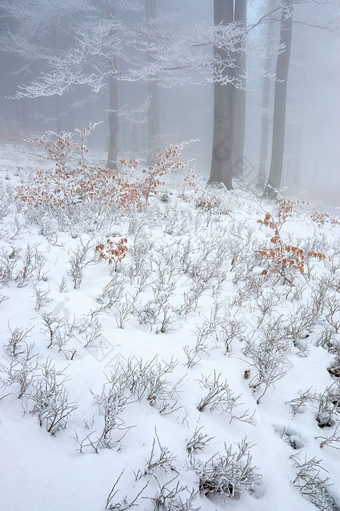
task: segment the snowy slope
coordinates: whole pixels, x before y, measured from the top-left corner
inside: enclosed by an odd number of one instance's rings
[[[280,242],[304,251],[304,273],[287,264],[283,275],[276,271],[273,259],[255,252],[273,245],[273,228],[258,222],[268,213],[277,222],[279,206],[245,191],[204,190],[183,194],[181,186],[167,185],[143,211],[98,210],[76,204],[71,213],[29,208],[14,199],[16,186],[28,182],[35,170],[46,164],[24,145],[4,145],[0,150],[1,223],[0,304],[1,323],[0,396],[0,511],[98,511],[106,509],[189,510],[279,511],[333,510],[340,509],[340,406],[339,223],[335,212],[308,204],[295,203],[280,230]],[[113,268],[99,258],[94,248],[107,239],[127,239],[127,256]],[[319,226],[310,216],[319,212]]]

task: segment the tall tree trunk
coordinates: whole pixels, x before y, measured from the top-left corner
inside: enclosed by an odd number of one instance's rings
[[[290,58],[292,34],[293,4],[293,0],[282,0],[281,15],[280,38],[280,44],[285,45],[285,51],[279,54],[277,58],[275,91],[274,102],[273,132],[272,143],[272,154],[270,172],[268,182],[264,192],[268,196],[273,198],[277,196],[281,181],[283,169],[283,164],[285,137],[286,109],[287,85]]]
[[[108,120],[109,130],[108,153],[107,167],[111,169],[117,168],[118,144],[118,135],[119,131],[118,114],[119,103],[118,92],[118,80],[113,76],[117,68],[117,60],[114,55],[111,59],[111,74],[109,78],[109,107]],[[107,15],[108,19],[112,19],[115,15],[114,4],[114,0],[107,0]]]
[[[266,177],[266,173],[268,154],[270,120],[271,116],[269,111],[270,103],[271,80],[269,76],[272,71],[273,61],[273,57],[268,53],[265,59],[264,70],[261,120],[261,137],[258,174],[257,187],[260,190],[264,190]],[[273,28],[273,21],[268,22],[267,40],[268,42],[272,39],[274,31]],[[273,8],[277,0],[270,0],[268,4],[268,10]]]
[[[117,168],[118,144],[118,135],[119,131],[118,116],[118,82],[114,76],[110,76],[109,81],[109,111],[108,115],[109,131],[109,140],[108,155],[107,168],[113,169]],[[112,62],[112,69],[115,69],[114,62]]]
[[[61,125],[61,109],[62,111],[61,105],[62,101],[60,96],[57,93],[54,97],[55,103],[55,116],[56,116],[55,120],[56,132],[60,133],[62,128]],[[52,44],[55,49],[59,48],[58,42],[57,32],[55,24],[53,24],[52,29]]]
[[[210,184],[215,182],[224,183],[228,190],[233,189],[232,182],[232,146],[233,124],[233,108],[234,86],[229,82],[226,86],[216,82],[214,84],[214,117],[212,158],[209,182]],[[233,0],[214,0],[214,21],[215,25],[222,23],[227,24],[233,22]],[[214,51],[216,56],[223,61],[228,57],[223,50],[215,46]],[[227,70],[223,70],[223,75],[227,76]]]
[[[57,133],[60,133],[62,128],[61,125],[61,101],[62,103],[61,96],[57,95],[55,95],[55,103],[56,121],[56,127]]]
[[[294,182],[296,190],[297,192],[300,188],[301,170],[301,164],[302,142],[302,125],[298,124],[295,129],[295,145],[293,170],[294,172]]]
[[[246,53],[239,47],[240,53],[237,54],[236,61],[236,75],[240,82],[239,87],[234,90],[234,114],[233,145],[233,175],[241,177],[243,176],[244,166],[244,149],[245,137],[246,115],[246,80],[245,76],[246,72]],[[247,20],[247,0],[235,0],[235,10],[234,21],[242,24],[245,29]]]
[[[159,111],[159,85],[157,80],[149,80],[147,83],[147,92],[150,102],[148,113],[148,146],[147,159],[149,166],[153,163],[155,158],[155,154],[159,151],[159,136],[160,132]],[[145,9],[146,21],[157,18],[157,5],[156,0],[145,0]],[[153,61],[149,53],[148,56],[148,60],[150,64]]]
[[[270,117],[269,108],[270,92],[270,88],[271,82],[269,77],[265,75],[263,82],[262,108],[261,119],[261,138],[260,149],[259,164],[257,186],[258,189],[263,190],[265,186],[266,173],[266,169],[268,154],[269,137]],[[267,56],[265,63],[265,74],[270,69],[272,60],[271,56]]]

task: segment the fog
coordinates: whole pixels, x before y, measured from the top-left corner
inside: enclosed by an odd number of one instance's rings
[[[90,148],[100,151],[107,151],[109,142],[108,127],[109,94],[107,78],[97,92],[85,84],[70,84],[61,95],[54,94],[31,98],[14,98],[22,86],[40,79],[41,73],[49,71],[49,63],[38,48],[46,46],[50,60],[53,53],[57,56],[65,54],[75,46],[82,24],[92,20],[96,23],[106,16],[106,2],[64,2],[60,0],[53,2],[53,7],[63,14],[58,18],[53,11],[48,16],[49,0],[12,0],[0,3],[2,47],[0,54],[0,144],[25,139],[31,134],[52,130],[70,131],[87,126],[89,122],[102,123],[91,137]],[[339,13],[336,2],[299,1],[294,5],[291,54],[288,79],[283,173],[280,187],[287,193],[340,206],[339,144],[340,130],[339,71],[340,67],[339,36],[336,23]],[[196,160],[198,173],[209,178],[212,150],[214,109],[213,104],[214,86],[209,73],[197,75],[195,68],[172,72],[173,83],[160,73],[157,80],[159,91],[159,147],[187,140],[199,139],[190,149],[190,156]],[[280,26],[280,16],[277,12],[249,31],[250,46],[256,49],[247,54],[246,111],[246,132],[244,154],[246,165],[245,180],[248,184],[256,183],[260,148],[263,80],[267,27],[269,22],[273,24],[273,37],[278,45]],[[133,80],[118,79],[118,154],[146,158],[148,147],[148,76]],[[169,18],[174,37],[180,39],[190,28],[213,25],[214,2],[206,0],[158,0],[156,22]],[[124,19],[128,27],[145,20],[144,1],[118,2],[117,18]],[[270,11],[275,2],[253,0],[248,2],[248,28]],[[275,79],[271,78],[269,147],[266,168],[268,177],[270,162]],[[117,58],[121,70],[131,69],[135,59],[132,45],[126,58]],[[202,49],[202,59],[213,52],[213,46]],[[272,70],[275,74],[276,55],[272,55]]]

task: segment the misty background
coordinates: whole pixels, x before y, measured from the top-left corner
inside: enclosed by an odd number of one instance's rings
[[[317,200],[334,205],[340,205],[340,174],[339,170],[340,66],[339,38],[336,26],[339,13],[337,2],[308,2],[296,1],[294,7],[292,46],[289,74],[283,177],[280,185],[290,194],[301,194],[301,198]],[[103,152],[108,150],[108,121],[109,99],[107,83],[97,94],[86,85],[68,87],[62,96],[54,95],[44,97],[11,99],[23,84],[29,83],[45,71],[43,61],[8,51],[3,44],[0,54],[0,144],[20,140],[45,131],[69,131],[87,126],[89,122],[101,123],[89,140],[90,148]],[[166,85],[159,78],[159,136],[160,148],[173,143],[195,139],[200,141],[190,146],[190,156],[196,160],[198,173],[208,179],[210,170],[213,132],[213,83],[195,83],[188,78],[187,83]],[[25,38],[33,44],[45,44],[57,53],[65,51],[74,45],[74,31],[79,25],[81,18],[88,20],[105,12],[105,2],[92,2],[98,11],[94,13],[86,10],[86,1],[77,12],[77,16],[69,16],[55,24],[53,18],[48,16],[48,6],[56,3],[45,0],[46,13],[33,12],[32,18],[24,18],[22,23],[8,13],[8,2],[0,2],[0,24],[2,37],[9,33],[21,35],[26,29]],[[119,156],[127,155],[145,159],[147,154],[147,131],[148,101],[147,82],[141,80],[133,82],[118,81],[119,123],[118,146]],[[246,134],[244,152],[246,181],[256,182],[260,152],[264,54],[247,54]],[[157,0],[157,16],[174,20],[179,34],[198,24],[213,24],[214,6],[212,0]],[[248,25],[254,24],[267,13],[270,1],[248,1]],[[131,2],[136,8],[121,10],[128,20],[144,21],[144,1]],[[258,25],[250,34],[251,39],[266,40],[268,21]],[[279,39],[280,15],[272,15],[273,38]],[[269,118],[271,122],[273,111],[274,80],[271,80]],[[28,2],[12,0],[10,4],[17,4],[18,10]],[[272,55],[272,73],[274,73],[276,56]],[[269,171],[270,150],[269,146],[267,166],[267,175]]]

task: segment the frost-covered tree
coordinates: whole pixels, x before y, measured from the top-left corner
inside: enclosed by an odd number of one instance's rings
[[[188,83],[195,84],[218,83],[228,88],[230,83],[236,83],[236,77],[229,73],[231,59],[230,54],[240,53],[245,29],[236,23],[214,24],[205,21],[193,26],[182,26],[174,15],[155,14],[155,4],[150,1],[146,6],[145,17],[140,3],[121,1],[97,2],[92,15],[86,18],[87,9],[78,18],[72,30],[72,45],[53,53],[41,51],[41,47],[35,47],[32,57],[44,58],[44,72],[19,88],[16,94],[17,98],[23,97],[36,98],[46,96],[61,95],[67,90],[76,86],[89,86],[95,94],[106,89],[110,90],[109,116],[110,120],[110,140],[114,138],[112,133],[116,131],[116,121],[113,114],[118,111],[117,81],[138,82],[148,82],[149,96],[155,100],[149,107],[155,108],[157,102],[156,82],[165,87],[171,87]],[[31,47],[35,42],[16,33],[8,41],[7,48],[11,51],[19,51],[19,47]],[[113,153],[109,155],[108,165],[113,166],[115,160],[114,143],[109,143]],[[151,119],[155,120],[157,116],[150,111],[150,131],[158,131],[156,126],[151,127]],[[21,13],[19,8],[11,14],[20,21]],[[20,0],[25,3],[25,8],[29,11],[29,0]],[[10,10],[10,2],[6,0],[6,8]],[[212,51],[214,47],[219,49],[220,53]],[[44,0],[33,0],[36,4]]]
[[[228,189],[232,189],[232,148],[233,126],[233,95],[234,67],[232,60],[231,53],[229,49],[219,45],[219,41],[217,40],[214,47],[214,53],[216,58],[215,67],[216,76],[219,72],[224,80],[219,80],[214,83],[214,121],[213,144],[211,169],[209,183],[222,182]],[[214,0],[214,20],[215,26],[226,27],[231,26],[233,19],[233,0]],[[227,58],[230,63],[228,66],[224,65]]]
[[[148,162],[150,165],[153,161],[154,153],[159,151],[159,137],[160,131],[159,108],[159,86],[157,80],[149,80],[147,83],[147,89],[149,105],[148,112]],[[147,23],[154,24],[157,17],[157,4],[156,0],[145,0],[145,14]],[[153,60],[151,55],[149,53],[148,58],[149,64],[152,65]]]
[[[232,189],[232,178],[233,170],[238,174],[242,174],[243,164],[243,150],[245,135],[245,51],[243,44],[246,32],[246,18],[247,2],[243,0],[236,2],[232,0],[214,0],[214,19],[215,27],[239,31],[232,38],[234,44],[227,46],[220,44],[220,39],[216,39],[214,47],[215,62],[214,103],[214,126],[212,159],[209,183],[222,182],[228,189]]]
[[[35,76],[38,72],[43,73],[47,72],[50,67],[49,62],[61,52],[66,52],[68,48],[74,44],[73,30],[77,24],[81,24],[94,13],[95,9],[88,0],[81,2],[77,0],[57,0],[51,3],[43,0],[18,0],[14,2],[10,0],[0,0],[0,13],[7,29],[1,31],[1,49],[17,59],[17,68],[16,72],[23,80],[27,80],[28,76]],[[56,94],[49,107],[50,112],[52,107],[54,111],[56,130],[59,132],[62,112],[61,94]],[[19,89],[16,94],[17,98],[23,100],[27,97],[26,91]],[[49,92],[53,92],[53,83],[50,79]],[[52,94],[45,94],[45,96],[52,96]]]
[[[287,84],[290,59],[292,35],[293,7],[293,0],[282,0],[281,9],[280,43],[285,49],[277,56],[274,108],[272,145],[272,153],[270,171],[268,182],[265,190],[265,194],[272,197],[275,197],[280,186],[282,176],[285,138],[286,111],[287,93]]]

